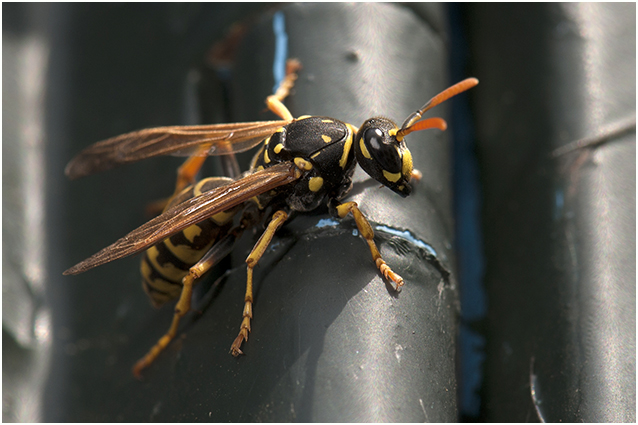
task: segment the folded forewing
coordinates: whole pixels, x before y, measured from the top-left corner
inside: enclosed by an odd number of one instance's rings
[[[170,208],[161,214],[92,256],[65,271],[65,275],[81,273],[95,267],[142,251],[191,225],[202,221],[213,215],[239,205],[253,197],[275,188],[289,183],[299,178],[294,164],[290,162],[284,162],[248,175],[227,185],[219,187],[187,200]]]

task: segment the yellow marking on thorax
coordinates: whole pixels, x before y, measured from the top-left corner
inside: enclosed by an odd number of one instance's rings
[[[309,188],[312,192],[316,192],[320,190],[323,185],[323,178],[321,177],[313,177],[309,179]]]
[[[340,167],[344,170],[346,165],[348,156],[352,147],[354,133],[354,129],[350,124],[346,124],[346,126],[350,131],[344,144],[342,156],[339,162]]]
[[[385,170],[383,170],[383,174],[386,179],[391,182],[397,182],[401,177],[401,173],[391,173]]]
[[[159,254],[157,247],[153,246],[147,250],[148,259],[151,264],[155,270],[161,274],[169,280],[180,281],[189,272],[176,268],[173,264],[169,263],[162,265],[157,261]]]
[[[321,137],[324,141],[325,143],[329,143],[333,140],[332,139],[330,136],[326,135],[322,135]]]
[[[294,161],[295,165],[300,169],[307,171],[311,170],[313,168],[312,163],[309,162],[300,157],[296,157],[293,161]]]
[[[334,123],[334,120],[328,119],[322,119],[321,122],[324,123]]]
[[[268,150],[266,149],[264,149],[264,153],[263,158],[264,156],[264,161],[267,165],[270,161],[270,159],[268,155]]]
[[[313,117],[310,115],[303,115],[299,117],[298,116],[297,121]]]
[[[276,154],[279,154],[282,150],[284,148],[283,144],[279,143],[273,149]]]

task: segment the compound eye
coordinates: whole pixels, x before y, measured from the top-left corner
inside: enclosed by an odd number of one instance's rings
[[[364,140],[370,150],[375,151],[380,150],[383,143],[383,133],[380,129],[376,128],[370,128],[365,131],[364,136]]]
[[[379,165],[385,170],[392,173],[400,172],[402,164],[398,148],[393,142],[387,142],[382,130],[378,128],[370,128],[364,131],[363,138],[364,142],[370,154]]]

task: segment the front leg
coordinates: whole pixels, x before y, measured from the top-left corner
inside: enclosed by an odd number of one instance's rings
[[[352,213],[359,231],[368,244],[374,261],[376,265],[385,278],[393,281],[396,285],[394,289],[399,292],[404,283],[403,278],[391,270],[391,269],[382,258],[373,239],[374,233],[368,221],[359,209],[356,202],[347,202],[345,203],[334,206],[335,209],[339,218],[343,218],[349,214],[347,213]]]

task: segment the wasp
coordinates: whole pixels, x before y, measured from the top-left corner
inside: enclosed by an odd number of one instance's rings
[[[475,78],[469,78],[446,89],[408,117],[400,128],[388,118],[370,118],[359,127],[329,117],[305,116],[294,118],[283,102],[292,89],[301,65],[297,60],[288,60],[285,77],[273,95],[267,96],[266,105],[280,120],[209,125],[161,127],[131,132],[93,144],[77,155],[66,167],[65,174],[73,179],[158,155],[181,155],[189,157],[178,171],[177,184],[162,213],[102,250],[65,271],[65,275],[78,274],[111,261],[142,252],[141,269],[144,288],[155,307],[178,298],[170,328],[133,368],[133,375],[140,378],[142,370],[149,366],[176,336],[180,320],[190,310],[193,286],[202,276],[229,253],[244,231],[263,222],[268,224],[247,258],[247,280],[240,332],[231,345],[231,355],[242,355],[241,344],[248,339],[253,315],[253,271],[278,230],[294,212],[308,212],[326,204],[333,216],[341,219],[351,214],[360,233],[369,246],[374,263],[385,279],[392,282],[394,290],[399,291],[405,281],[387,265],[375,244],[373,230],[355,202],[342,202],[352,187],[352,180],[356,163],[371,177],[404,198],[411,193],[411,180],[421,175],[414,168],[411,154],[405,143],[405,137],[412,132],[433,128],[445,130],[448,124],[441,118],[421,118],[427,110],[479,83]],[[196,182],[196,176],[207,156],[230,155],[261,145],[253,158],[248,172],[242,175],[207,178]]]

